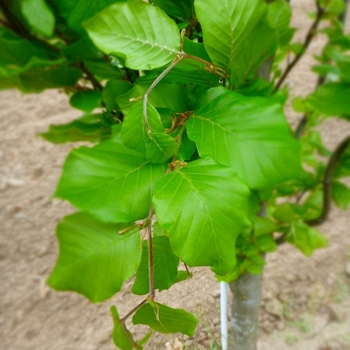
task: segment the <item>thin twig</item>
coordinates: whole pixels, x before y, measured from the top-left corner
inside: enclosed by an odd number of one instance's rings
[[[122,318],[119,321],[124,323],[129,317],[133,314],[143,305],[147,302],[147,299],[145,299],[141,302],[129,312]]]
[[[149,137],[151,138],[151,130],[148,119],[147,112],[148,97],[151,92],[160,81],[174,68],[177,64],[183,60],[185,56],[183,55],[178,55],[174,61],[158,76],[145,93],[143,101],[143,117],[146,129],[147,132]]]
[[[277,92],[291,71],[294,67],[299,61],[302,56],[303,56],[311,42],[314,35],[314,33],[317,29],[320,22],[323,14],[324,12],[322,8],[317,4],[317,14],[315,20],[309,30],[306,36],[305,40],[303,44],[303,48],[301,52],[295,56],[293,60],[289,63],[286,69],[281,77],[277,83],[273,91],[273,94]]]
[[[103,89],[103,87],[101,84],[90,71],[81,60],[79,63],[79,68],[85,73],[87,78],[92,84],[94,88],[100,91],[104,90]]]
[[[331,157],[327,166],[323,181],[323,206],[321,214],[318,218],[306,221],[307,224],[311,226],[316,226],[321,224],[327,220],[330,210],[331,206],[332,184],[332,179],[334,171],[336,167],[341,156],[345,151],[350,144],[350,136],[349,136],[341,142],[333,153]]]

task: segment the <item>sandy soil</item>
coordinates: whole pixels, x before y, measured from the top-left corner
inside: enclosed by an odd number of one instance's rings
[[[79,116],[79,112],[73,111],[69,106],[65,95],[56,91],[49,91],[39,95],[22,95],[14,90],[0,93],[0,198],[1,202],[0,215],[1,226],[0,247],[0,290],[1,294],[0,313],[0,350],[111,350],[115,348],[111,340],[112,322],[109,313],[109,306],[115,304],[123,314],[132,308],[140,299],[128,293],[133,281],[126,283],[121,293],[103,304],[91,304],[82,296],[72,293],[57,293],[46,286],[45,281],[53,267],[57,256],[57,244],[55,236],[55,227],[60,218],[74,211],[70,205],[52,198],[66,155],[74,145],[54,146],[35,136],[38,132],[45,131],[49,124],[66,123]],[[279,251],[268,256],[264,277],[263,302],[261,310],[261,331],[259,345],[259,350],[272,349],[345,350],[350,349],[350,279],[344,272],[350,257],[350,215],[334,208],[330,220],[319,228],[330,240],[329,249],[317,251],[311,258],[306,258],[290,245],[282,246]],[[166,301],[171,307],[181,307],[194,312],[201,320],[194,338],[178,336],[178,343],[174,337],[154,336],[146,349],[181,349],[173,343],[182,344],[185,349],[218,349],[219,332],[219,286],[209,269],[195,268],[193,279],[180,284],[168,291],[159,294],[159,302]],[[303,58],[289,78],[292,94],[306,94],[314,88],[316,77],[308,71],[313,63],[311,54],[319,51],[324,40],[319,36],[310,48],[308,55]],[[326,144],[331,149],[350,132],[349,124],[338,120],[328,120],[321,130]],[[293,0],[296,11],[293,20],[294,26],[301,28],[296,37],[302,39],[310,23],[304,11],[312,9],[312,0]],[[287,105],[287,113],[291,124],[295,125],[301,116],[296,114]]]

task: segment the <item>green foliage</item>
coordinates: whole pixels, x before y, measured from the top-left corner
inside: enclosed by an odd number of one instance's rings
[[[295,30],[290,27],[292,12],[287,0],[155,0],[148,2],[137,0],[14,0],[2,8],[0,34],[0,89],[16,88],[26,93],[58,88],[66,92],[72,107],[84,112],[83,116],[62,125],[52,125],[40,137],[57,144],[81,141],[95,143],[72,150],[65,163],[55,196],[68,201],[81,211],[64,218],[58,225],[59,257],[48,282],[56,290],[78,292],[93,302],[100,302],[110,298],[121,289],[125,281],[136,276],[131,293],[148,296],[130,312],[121,318],[116,307],[112,307],[114,345],[122,350],[141,349],[154,331],[165,333],[181,332],[193,337],[198,320],[188,312],[158,303],[156,293],[192,277],[191,266],[210,266],[219,281],[233,281],[245,273],[261,274],[265,263],[264,255],[277,249],[280,243],[289,243],[308,255],[327,245],[327,239],[311,225],[320,224],[327,216],[331,198],[338,207],[345,210],[350,206],[350,190],[342,179],[350,176],[350,138],[344,139],[334,152],[325,146],[318,128],[326,117],[350,118],[350,36],[344,34],[338,17],[344,9],[342,0],[318,0],[323,13],[313,14],[315,31],[319,21],[324,22],[320,32],[328,41],[312,70],[326,79],[310,96],[294,98],[293,108],[306,115],[294,135],[282,110],[289,97],[287,88],[279,89],[294,62],[305,53],[308,43],[291,42]],[[142,340],[135,340],[125,324],[131,315],[133,323],[149,326],[150,330]],[[287,55],[294,56],[290,64],[283,62]]]

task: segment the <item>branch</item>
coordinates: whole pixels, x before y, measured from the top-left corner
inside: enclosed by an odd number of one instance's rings
[[[147,299],[145,299],[135,307],[122,318],[119,321],[123,323],[134,313],[143,305],[147,302]]]
[[[305,40],[303,44],[303,48],[301,52],[295,56],[293,60],[289,63],[285,71],[277,83],[273,91],[273,94],[277,92],[291,71],[294,67],[299,61],[302,56],[303,56],[307,49],[310,44],[316,30],[321,20],[322,16],[324,12],[322,8],[317,4],[317,15],[315,19],[306,36]]]
[[[104,90],[103,89],[103,87],[101,84],[90,71],[81,60],[79,63],[79,68],[86,74],[87,78],[92,84],[94,88],[100,91]]]
[[[345,151],[350,144],[350,135],[341,142],[333,153],[328,163],[323,181],[323,208],[321,213],[318,218],[306,221],[307,224],[311,226],[317,226],[321,224],[327,220],[330,211],[331,205],[332,183],[332,179],[334,171],[336,167],[341,156]]]

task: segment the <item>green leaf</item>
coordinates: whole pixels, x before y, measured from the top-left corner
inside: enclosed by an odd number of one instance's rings
[[[30,26],[38,33],[47,37],[51,37],[53,33],[55,24],[55,19],[54,15],[49,7],[44,0],[21,0],[21,10],[24,17]]]
[[[99,1],[91,0],[53,0],[60,13],[66,20],[68,25],[72,30],[81,35],[85,34],[84,28],[82,27],[82,23],[89,19],[93,17],[98,13],[110,5],[117,2],[123,0],[97,0]]]
[[[276,31],[280,45],[283,46],[287,45],[293,37],[294,31],[289,25],[291,20],[292,14],[291,8],[289,3],[284,0],[275,0],[268,4],[268,9],[266,18],[270,26]]]
[[[289,203],[284,203],[280,205],[279,205],[273,213],[273,217],[278,221],[283,223],[290,222],[297,220],[299,218],[296,212],[293,204]]]
[[[113,319],[114,325],[112,336],[113,341],[114,343],[119,349],[124,350],[131,350],[133,349],[133,345],[130,339],[133,339],[132,334],[124,327],[122,322],[120,320],[119,314],[117,309],[115,306],[111,306],[110,310]]]
[[[277,38],[274,30],[264,21],[260,21],[250,32],[242,44],[241,51],[234,60],[231,65],[231,72],[230,81],[233,86],[238,86],[245,82],[251,76],[253,79],[258,68],[268,57],[272,55],[277,48]]]
[[[294,245],[299,249],[307,256],[311,256],[315,249],[327,247],[328,245],[328,239],[325,237],[318,231],[301,222],[294,222],[291,227],[291,232],[287,235],[286,240],[290,243]]]
[[[167,108],[172,110],[175,112],[184,112],[186,109],[186,99],[185,92],[183,85],[177,84],[167,84],[162,82],[157,84],[150,94],[148,100],[149,103],[156,108]],[[128,92],[117,97],[117,102],[119,106],[124,114],[128,114],[133,106],[138,101],[143,98],[144,95],[150,86],[153,82],[153,80],[145,82],[145,81],[140,79]]]
[[[177,26],[161,9],[150,4],[140,1],[131,1],[126,3],[117,3],[109,7],[87,22],[84,25],[94,43],[99,49],[108,54],[113,54],[124,59],[126,66],[132,69],[143,70],[150,70],[158,67],[162,67],[174,59],[180,50],[180,38]]]
[[[316,92],[312,94],[308,97],[307,101],[322,114],[328,116],[340,116],[345,115],[350,117],[350,83],[340,82],[333,83],[328,83],[319,87]]]
[[[197,144],[198,151],[201,157],[210,157],[223,165],[230,166],[236,171],[240,178],[252,188],[259,189],[270,187],[301,175],[301,147],[294,137],[284,115],[282,106],[274,101],[266,98],[256,97],[246,97],[220,87],[211,89],[206,93],[186,125],[189,138]]]
[[[338,60],[337,65],[339,69],[342,80],[348,82],[346,83],[350,83],[350,62],[348,61],[339,61]]]
[[[143,112],[143,101],[138,101],[132,108],[122,124],[122,141],[128,148],[136,150],[145,155],[147,159],[154,163],[162,163],[166,161],[175,154],[177,145],[173,138],[165,133],[165,129],[162,124],[160,117],[156,109],[150,104],[147,105],[147,114],[150,127],[152,132],[149,135],[144,121]]]
[[[101,115],[93,115],[87,117],[94,117],[95,121],[93,122],[86,122],[84,119],[88,116],[84,116],[72,122],[67,124],[55,125],[50,125],[48,132],[37,134],[46,140],[53,143],[57,144],[61,144],[69,142],[87,141],[92,142],[97,142],[110,137],[111,135],[111,128],[104,123],[100,121]]]
[[[59,64],[63,62],[61,58],[50,60],[46,51],[41,45],[42,44],[32,42],[16,34],[4,26],[0,26],[0,77],[7,77],[15,75],[25,71],[26,70],[33,67],[40,67]]]
[[[138,228],[119,235],[120,230],[129,227],[133,224],[108,224],[102,223],[82,212],[78,212],[64,218],[57,227],[57,236],[59,243],[59,256],[55,267],[48,280],[49,285],[56,290],[73,291],[80,293],[93,302],[101,302],[111,297],[120,290],[124,282],[131,277],[136,271],[141,259],[141,237]]]
[[[247,203],[249,191],[231,169],[220,165],[209,159],[201,159],[190,163],[183,169],[177,168],[159,181],[156,185],[153,200],[159,224],[169,232],[170,243],[173,251],[181,260],[190,266],[211,266],[212,270],[219,274],[226,274],[235,264],[235,242],[239,233],[249,226],[249,222],[247,218]]]
[[[154,278],[154,283],[155,289],[166,290],[170,288],[173,283],[177,275],[177,268],[180,260],[174,255],[171,249],[168,237],[164,236],[153,237],[153,246]],[[132,288],[132,293],[139,295],[143,295],[149,293],[149,278],[148,255],[148,241],[144,241],[141,262],[137,271],[135,283]]]
[[[84,111],[84,112],[88,113],[92,112],[95,108],[101,107],[101,92],[97,90],[89,90],[85,91],[79,91],[72,95],[69,102],[71,106],[77,109]]]
[[[161,333],[167,334],[179,332],[185,334],[189,336],[193,336],[196,327],[198,323],[198,321],[195,316],[189,313],[182,309],[173,309],[165,305],[158,303],[156,303],[154,307],[148,303],[139,308],[133,317],[132,321],[134,325],[141,324],[148,325],[153,329]]]
[[[103,142],[92,148],[83,147],[73,150],[68,157],[63,169],[63,173],[58,185],[55,196],[67,200],[80,209],[90,213],[102,221],[109,222],[129,222],[146,218],[150,208],[153,188],[157,181],[164,175],[167,168],[166,164],[152,164],[143,156],[136,152],[125,147],[121,141],[119,133],[113,139]]]
[[[29,69],[19,74],[19,75],[0,78],[0,90],[14,88],[16,88],[24,92],[40,92],[46,89],[54,89],[66,87],[74,87],[82,75],[82,72],[78,69],[66,66],[61,66],[57,68],[46,67],[46,69],[40,68],[35,68]]]
[[[268,234],[267,234],[257,237],[256,243],[259,248],[262,252],[273,252],[277,250],[277,245],[272,235]]]
[[[188,20],[189,21],[190,21],[192,14],[193,0],[153,0],[152,2],[161,8],[168,14],[173,17],[178,18],[184,21]]]
[[[182,142],[179,150],[178,159],[182,161],[186,161],[190,160],[196,149],[196,145],[193,141],[189,140],[187,133],[185,132],[183,136],[182,137]]]
[[[102,99],[106,106],[107,110],[111,111],[117,108],[118,106],[117,97],[126,93],[132,88],[132,84],[122,80],[112,79],[107,82],[107,83],[103,90],[102,95]]]
[[[264,1],[258,0],[195,0],[195,7],[197,16],[202,27],[204,39],[204,45],[213,63],[229,72],[235,60],[240,53],[247,37],[251,31],[265,14],[267,7]]]
[[[332,198],[335,203],[339,208],[343,210],[347,210],[349,208],[350,204],[350,188],[343,183],[337,181],[333,181],[332,184]]]
[[[255,237],[256,237],[268,234],[273,232],[277,230],[278,228],[278,226],[272,221],[270,219],[258,216],[255,217],[254,228],[254,233]]]
[[[191,272],[190,274],[186,271],[178,271],[177,275],[174,280],[173,283],[173,284],[178,283],[184,281],[193,277],[193,275]]]

